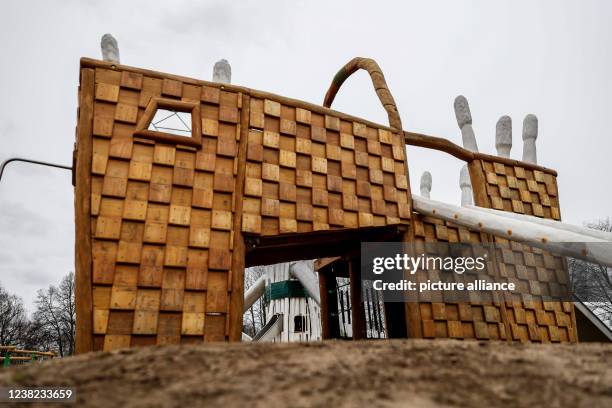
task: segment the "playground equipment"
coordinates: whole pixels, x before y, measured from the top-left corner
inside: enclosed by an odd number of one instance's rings
[[[145,345],[205,341],[241,341],[244,304],[253,300],[262,288],[261,282],[244,295],[244,267],[318,259],[319,291],[303,268],[290,267],[314,303],[321,304],[322,339],[330,337],[334,323],[332,277],[345,276],[349,283],[352,338],[367,338],[369,331],[359,280],[358,245],[366,241],[498,243],[511,253],[519,237],[536,246],[529,257],[500,258],[495,260],[510,278],[531,285],[548,285],[540,278],[565,268],[564,254],[610,264],[609,255],[589,243],[610,242],[582,229],[561,224],[555,171],[536,165],[535,142],[538,121],[533,116],[525,121],[523,162],[509,159],[508,120],[504,119],[498,127],[500,157],[478,152],[467,100],[461,96],[454,102],[465,148],[440,138],[404,131],[395,103],[379,66],[372,59],[354,58],[336,74],[321,106],[231,84],[229,65],[224,61],[214,68],[214,77],[221,82],[209,82],[120,65],[117,42],[105,36],[102,45],[105,62],[81,58],[75,173],[77,352]],[[575,310],[572,302],[527,302],[516,296],[487,303],[457,303],[442,301],[401,304],[384,303],[384,319],[374,316],[372,321],[384,322],[386,337],[444,337],[549,342],[577,342]],[[423,197],[411,197],[405,145],[441,150],[467,162],[461,181],[463,208],[427,199],[432,177],[424,175]],[[341,83],[358,69],[366,70],[389,117],[388,127],[330,109]],[[255,340],[278,337],[289,324],[282,310],[273,312],[264,332]],[[580,240],[585,246],[559,245],[567,236]],[[494,212],[490,209],[526,215],[519,220]]]
[[[25,350],[19,349],[15,346],[0,346],[0,352],[2,356],[3,363],[3,367],[8,367],[12,365],[18,365],[55,358],[55,353],[51,352],[43,352],[31,350]]]
[[[265,275],[261,276],[245,293],[244,310],[248,310],[260,297],[265,296],[267,321],[263,328],[253,337],[252,341],[312,341],[321,340],[320,298],[318,281],[311,262],[303,261],[278,264],[265,267]]]

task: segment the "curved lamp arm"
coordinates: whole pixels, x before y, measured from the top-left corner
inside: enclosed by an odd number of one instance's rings
[[[73,170],[72,166],[68,166],[52,163],[41,161],[22,158],[14,157],[16,158],[11,158],[6,160],[0,164],[0,180],[1,182],[5,168],[9,163],[14,162],[23,162],[33,164],[63,169],[68,170]]]

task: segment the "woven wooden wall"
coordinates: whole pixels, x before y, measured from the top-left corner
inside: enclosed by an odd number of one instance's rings
[[[559,200],[555,172],[528,168],[520,163],[508,164],[478,159],[470,164],[470,173],[472,178],[476,204],[480,206],[556,220],[560,220]],[[569,302],[524,301],[517,296],[508,296],[505,305],[512,340],[519,341],[548,342],[577,342],[576,325],[573,304]],[[563,289],[556,286],[560,283],[565,284],[567,277],[567,266],[563,258],[535,248],[528,248],[500,237],[494,237],[494,242],[503,248],[498,257],[502,277],[514,282],[522,288],[522,292],[546,295],[554,294]],[[475,184],[473,180],[483,180],[483,183]]]
[[[237,147],[240,131],[241,94],[212,87],[191,85],[176,80],[158,78],[127,71],[96,68],[92,136],[91,187],[92,288],[94,348],[107,350],[127,346],[186,342],[202,340],[225,340],[228,336],[229,293],[231,288],[233,238],[232,229],[236,174],[238,165]],[[153,96],[201,103],[202,147],[198,149],[192,147],[161,143],[133,136],[134,128]]]
[[[445,301],[444,298],[437,301],[418,302],[414,307],[417,318],[409,322],[409,336],[413,337],[436,338],[446,338],[492,340],[507,340],[507,329],[505,311],[500,302],[489,302],[475,301],[470,303]],[[413,217],[415,236],[415,242],[465,243],[474,244],[490,242],[490,238],[487,234],[471,231],[436,218],[424,216],[414,213]],[[436,272],[426,273],[428,278],[436,278],[430,275]],[[464,276],[458,276],[461,281]]]
[[[403,138],[387,130],[373,127],[357,122],[345,120],[333,115],[325,115],[269,99],[252,98],[250,106],[250,123],[246,169],[244,209],[242,231],[265,235],[317,231],[338,228],[355,228],[407,223],[410,217],[407,171]]]
[[[239,340],[242,320],[244,249],[242,234],[269,236],[339,229],[415,223],[405,239],[424,240],[486,242],[488,237],[412,213],[403,136],[385,127],[321,107],[241,87],[223,85],[89,60],[82,60],[76,159],[77,277],[78,352],[143,345],[203,341]],[[414,310],[419,319],[411,320],[417,336],[544,341],[575,341],[575,322],[571,304],[518,303],[510,298],[505,304],[455,304],[448,302],[423,303]],[[478,159],[469,164],[478,205],[556,219],[560,217],[555,177],[549,172]],[[197,141],[166,140],[148,136],[138,130],[154,101],[175,102],[197,107]],[[510,279],[539,282],[563,265],[561,260],[540,252],[521,260],[502,252],[500,270]],[[496,243],[511,244],[495,237]]]
[[[77,276],[79,332],[78,351],[105,350],[142,345],[207,341],[239,340],[241,331],[244,263],[243,233],[269,235],[408,223],[411,215],[410,198],[403,138],[385,128],[319,107],[313,107],[272,95],[253,94],[250,90],[85,60],[82,64],[77,154]],[[201,137],[168,141],[139,131],[145,116],[156,102],[178,101],[199,107]]]

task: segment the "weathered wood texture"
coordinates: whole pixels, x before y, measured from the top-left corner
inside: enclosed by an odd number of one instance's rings
[[[413,313],[419,317],[408,319],[409,337],[440,338],[478,339],[485,340],[491,339],[498,340],[507,340],[507,334],[506,326],[503,319],[502,306],[497,302],[447,302],[442,297],[436,301],[420,302]],[[477,244],[489,242],[489,237],[485,234],[468,230],[438,219],[414,214],[413,218],[415,237],[415,242],[438,242],[451,243],[456,242]],[[430,278],[436,278],[428,275],[425,279]]]
[[[81,216],[77,223],[90,224],[90,231],[77,241],[77,252],[91,261],[91,276],[84,263],[77,268],[77,275],[92,294],[78,297],[79,309],[86,311],[88,302],[92,305],[90,328],[80,327],[80,331],[93,333],[93,344],[84,342],[79,351],[121,348],[131,346],[199,341],[239,340],[242,326],[242,305],[245,250],[243,234],[268,236],[403,224],[409,223],[411,208],[403,137],[387,128],[351,118],[328,109],[314,111],[285,98],[262,94],[232,87],[84,60],[81,72],[92,72],[95,88],[80,106],[92,105],[91,126],[80,131],[80,138],[91,144],[89,158],[83,149],[80,165],[88,164],[77,190],[91,186],[90,198],[80,197],[89,208],[89,217]],[[192,113],[192,137],[163,134],[147,129],[149,118],[154,117],[156,106]]]
[[[92,256],[90,216],[91,210],[91,202],[90,198],[92,189],[90,170],[92,159],[92,143],[94,76],[94,69],[86,68],[81,71],[80,79],[78,119],[76,134],[73,175],[75,187],[75,263],[77,272],[75,280],[75,295],[79,300],[76,304],[76,317],[77,327],[76,332],[75,351],[79,353],[88,351],[93,348],[92,330],[93,326],[92,280]]]
[[[241,119],[242,94],[213,87],[190,85],[175,80],[150,77],[136,72],[98,67],[95,71],[95,92],[93,96],[93,128],[89,138],[93,145],[90,174],[91,190],[91,228],[93,271],[90,284],[92,289],[94,349],[109,350],[128,346],[199,341],[222,341],[237,336],[229,328],[230,295],[234,286],[241,294],[243,268],[231,258],[234,248],[233,229]],[[180,144],[159,138],[135,137],[134,133],[151,100],[179,101],[191,112],[201,112],[193,127],[200,137],[201,148],[190,147],[193,138],[174,136]],[[78,241],[78,254],[87,250],[86,245]],[[181,104],[163,103],[164,108]],[[76,303],[83,304],[86,300],[80,296]],[[82,268],[77,271],[77,276],[85,275]],[[233,271],[239,275],[238,279],[232,276]]]
[[[331,115],[323,115],[268,99],[251,98],[245,188],[243,232],[265,235],[317,231],[333,229],[381,226],[408,222],[411,215],[403,138],[396,134],[357,122],[344,120]]]
[[[449,240],[466,233],[477,243],[480,236],[412,213],[405,149],[406,138],[394,129],[315,105],[241,87],[213,83],[83,59],[82,64],[76,174],[78,351],[84,351],[169,343],[239,340],[242,322],[243,280],[246,248],[243,237],[267,239],[296,242],[316,233],[331,237],[337,232],[363,231],[391,225],[411,225],[406,239]],[[408,308],[406,317],[411,337],[509,338],[538,341],[574,340],[574,320],[570,305],[514,308],[499,306],[428,304]],[[554,171],[482,155],[472,155],[470,168],[477,204],[559,219],[559,210]],[[192,137],[164,137],[144,131],[147,107],[149,117],[155,101],[169,107],[175,106],[196,115]]]
[[[485,181],[474,188],[476,205],[501,210],[557,220],[561,220],[556,177],[556,173],[529,166],[525,164],[509,164],[488,159],[473,160],[469,167],[473,186],[476,179]],[[523,301],[519,296],[510,295],[505,299],[510,339],[517,341],[554,342],[577,342],[576,324],[573,303],[566,302]],[[494,237],[494,242],[501,247],[497,256],[501,276],[523,288],[523,292],[539,293],[548,294],[554,290],[554,285],[566,276],[567,266],[563,258],[535,248],[530,248],[500,237]]]

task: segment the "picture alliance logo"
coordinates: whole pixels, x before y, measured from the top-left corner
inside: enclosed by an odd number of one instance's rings
[[[397,254],[393,257],[377,257],[373,258],[373,264],[372,273],[379,275],[386,271],[397,270],[403,270],[408,272],[412,275],[421,270],[435,270],[452,271],[458,274],[462,274],[468,271],[479,271],[485,270],[487,254],[479,257],[456,257],[428,256],[424,254],[415,257],[407,254]]]

